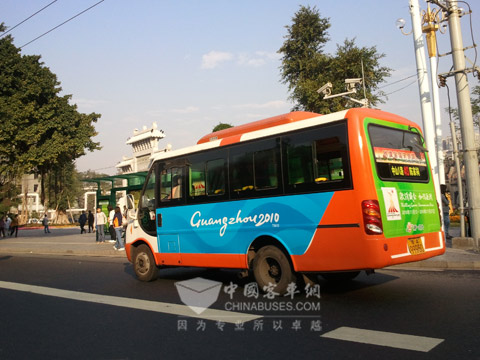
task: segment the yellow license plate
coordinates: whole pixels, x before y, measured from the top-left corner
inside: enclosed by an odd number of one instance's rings
[[[412,239],[407,239],[409,252],[413,255],[421,254],[425,252],[421,238],[414,238]]]

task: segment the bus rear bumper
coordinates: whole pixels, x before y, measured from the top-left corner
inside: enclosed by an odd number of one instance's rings
[[[391,238],[386,238],[382,236],[362,237],[356,239],[359,241],[347,241],[348,245],[342,247],[341,251],[332,251],[331,247],[327,246],[319,247],[312,247],[304,255],[293,255],[292,260],[295,270],[299,272],[351,271],[356,270],[378,269],[399,264],[424,260],[436,256],[441,255],[445,253],[445,245],[442,232],[435,232],[416,235]]]
[[[416,236],[405,237],[387,240],[387,245],[393,248],[389,255],[386,266],[418,261],[424,260],[436,256],[441,255],[445,253],[445,245],[443,232],[437,232],[433,233],[429,233]]]

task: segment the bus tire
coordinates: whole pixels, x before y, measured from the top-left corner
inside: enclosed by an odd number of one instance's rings
[[[253,272],[255,279],[261,290],[266,291],[269,286],[276,285],[272,290],[274,293],[285,294],[290,283],[296,283],[296,277],[289,260],[285,254],[285,253],[275,246],[269,245],[261,248],[257,253],[253,260]]]
[[[348,272],[340,272],[322,273],[321,275],[325,280],[333,282],[345,282],[353,280],[355,277],[359,275],[360,271],[350,271]]]
[[[139,280],[147,282],[152,281],[156,279],[158,275],[158,270],[152,253],[147,245],[143,244],[136,248],[136,249],[133,261],[134,270],[136,275]]]

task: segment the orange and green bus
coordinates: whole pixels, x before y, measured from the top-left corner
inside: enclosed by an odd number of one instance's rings
[[[362,270],[369,271],[397,264],[422,260],[445,253],[438,202],[422,134],[417,124],[394,114],[372,109],[355,108],[326,115],[307,112],[293,112],[204,135],[195,146],[153,155],[137,209],[131,205],[131,215],[126,232],[126,252],[138,278],[147,281],[155,279],[159,268],[175,266],[243,269],[252,273],[261,288],[273,284],[277,292],[285,292],[289,284],[301,278],[310,279],[318,274],[340,278],[353,278]]]

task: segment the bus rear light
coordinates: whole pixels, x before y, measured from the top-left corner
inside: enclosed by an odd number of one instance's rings
[[[378,235],[383,233],[383,226],[382,222],[380,209],[379,204],[377,200],[364,200],[362,203],[362,211],[364,224],[366,233],[372,235]]]

